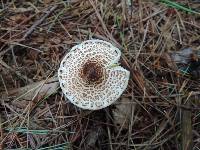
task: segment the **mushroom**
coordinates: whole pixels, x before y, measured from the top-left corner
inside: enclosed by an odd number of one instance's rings
[[[130,74],[131,73],[117,64],[119,60],[121,55],[121,51],[108,42],[101,40],[96,39],[90,40],[85,41],[78,45],[74,46],[61,62],[60,67],[58,71],[58,76],[61,88],[64,94],[70,102],[79,107],[83,109],[96,110],[104,108],[110,105],[118,99],[126,88],[127,87]]]

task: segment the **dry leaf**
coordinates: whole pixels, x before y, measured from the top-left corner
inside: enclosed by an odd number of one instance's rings
[[[53,94],[58,88],[59,87],[59,83],[57,77],[58,76],[50,78],[47,80],[45,80],[28,85],[24,87],[8,91],[8,95],[5,93],[0,93],[1,96],[5,98],[8,97],[15,97],[15,100],[31,100],[35,98],[33,97],[40,96],[45,97],[45,96]]]
[[[45,0],[43,1],[45,5],[46,5],[52,2],[52,0]]]
[[[181,51],[171,53],[172,61],[176,63],[184,64],[188,64],[191,59],[191,57],[194,53],[192,49],[190,48],[186,48],[182,50],[179,50]]]
[[[136,104],[131,101],[130,99],[126,98],[122,98],[120,102],[121,103],[119,103],[115,105],[116,107],[117,108],[112,110],[112,111],[114,119],[114,123],[118,126],[121,127],[122,125],[122,128],[127,129],[128,129],[129,123],[131,119],[132,115],[132,110],[134,110]]]
[[[9,22],[8,23],[12,25],[21,23],[23,21],[27,19],[27,17],[25,15],[21,14],[16,14],[12,16],[11,15],[9,19],[13,21]]]
[[[15,13],[23,13],[31,11],[33,11],[35,10],[31,7],[24,8],[22,7],[20,8],[15,8],[10,10],[13,11]]]
[[[86,141],[85,141],[87,149],[90,150],[97,150],[98,149],[96,145],[98,139],[106,133],[104,133],[105,131],[101,128],[103,127],[98,126],[96,127],[90,131],[86,138]]]

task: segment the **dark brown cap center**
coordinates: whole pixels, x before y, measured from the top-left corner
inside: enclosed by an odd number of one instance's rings
[[[101,82],[103,75],[103,70],[102,66],[97,63],[98,62],[91,61],[89,61],[85,63],[82,68],[81,73],[81,79],[82,77],[85,81],[86,79],[86,82],[90,84],[91,83],[97,83]]]

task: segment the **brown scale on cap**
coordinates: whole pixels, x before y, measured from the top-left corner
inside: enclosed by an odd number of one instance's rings
[[[130,73],[129,71],[124,69],[124,68],[117,65],[120,59],[121,51],[108,42],[96,39],[88,40],[80,44],[73,47],[68,54],[64,57],[62,61],[58,72],[58,76],[61,88],[67,99],[75,105],[79,107],[84,109],[95,110],[104,108],[110,105],[116,101],[121,95],[126,88],[127,87]]]
[[[83,66],[80,72],[80,77],[86,81],[86,83],[91,84],[97,84],[102,82],[104,76],[103,67],[101,65],[94,61],[87,61]]]

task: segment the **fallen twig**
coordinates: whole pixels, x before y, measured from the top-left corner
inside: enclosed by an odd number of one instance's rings
[[[46,18],[57,8],[57,5],[53,7],[48,11],[46,13],[43,17],[40,18],[42,19],[37,20],[28,30],[23,37],[23,39],[25,39],[33,32],[36,27],[42,23],[45,19]]]
[[[13,72],[18,76],[31,83],[33,82],[33,80],[28,78],[28,77],[24,75],[19,72],[18,72],[14,69],[7,65],[4,61],[0,59],[0,64],[4,67]]]

